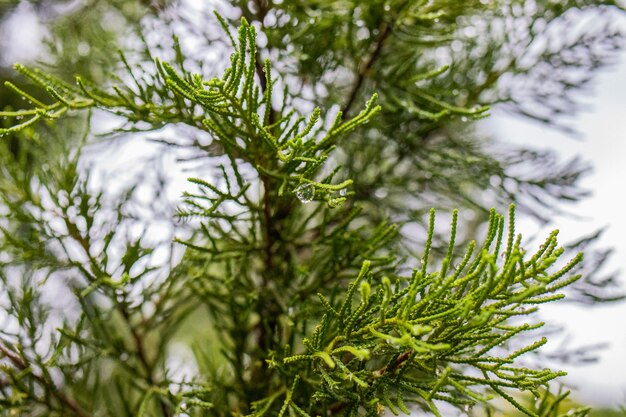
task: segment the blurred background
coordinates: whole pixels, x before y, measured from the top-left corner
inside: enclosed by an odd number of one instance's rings
[[[598,72],[597,77],[584,95],[584,110],[571,119],[571,125],[577,134],[569,134],[508,115],[495,109],[494,116],[483,123],[508,140],[552,148],[565,157],[579,156],[590,163],[592,170],[581,182],[582,187],[590,191],[590,195],[569,209],[567,214],[555,216],[550,222],[561,231],[561,236],[572,241],[578,236],[600,229],[606,230],[599,240],[605,245],[614,249],[613,256],[607,262],[609,269],[617,270],[623,284],[626,264],[626,219],[624,213],[626,178],[626,132],[621,122],[626,115],[626,55],[622,52],[614,66]],[[583,306],[570,304],[554,305],[544,309],[545,317],[565,327],[565,333],[559,338],[551,339],[550,344],[554,350],[565,346],[580,347],[598,344],[597,361],[578,366],[564,366],[569,375],[566,379],[577,390],[579,399],[590,404],[615,406],[626,402],[626,304],[619,302],[609,305]],[[531,231],[535,225],[526,221],[520,230]],[[620,26],[626,28],[626,20],[622,14],[616,17]]]
[[[614,248],[614,253],[608,262],[609,269],[618,270],[622,283],[626,269],[626,217],[624,211],[626,200],[626,132],[622,124],[626,111],[626,54],[623,54],[616,65],[599,73],[591,88],[585,94],[585,110],[576,116],[572,123],[579,135],[574,136],[496,111],[491,119],[482,122],[502,136],[510,140],[526,143],[530,142],[540,147],[550,147],[569,157],[579,155],[591,164],[593,171],[580,182],[592,194],[568,210],[568,214],[555,216],[551,221],[551,226],[558,228],[565,239],[572,240],[601,228],[607,228],[600,240],[603,245]],[[622,302],[600,306],[565,304],[543,308],[547,320],[554,320],[565,328],[566,332],[559,338],[551,339],[550,344],[552,349],[559,349],[560,344],[567,344],[570,348],[603,344],[596,352],[598,361],[577,366],[563,366],[570,375],[565,379],[575,387],[581,400],[596,405],[616,405],[626,403],[626,304]],[[531,232],[537,225],[527,221],[518,226],[526,233]],[[621,23],[626,28],[626,19],[621,18]]]
[[[518,230],[529,236],[557,227],[565,241],[575,241],[582,236],[593,235],[600,229],[605,229],[595,243],[600,247],[613,248],[614,252],[602,267],[606,272],[619,271],[617,277],[624,283],[626,248],[625,184],[626,180],[626,130],[623,125],[626,114],[626,51],[616,51],[600,65],[591,66],[593,73],[585,74],[584,88],[576,91],[576,109],[565,107],[564,114],[547,114],[559,123],[545,122],[511,109],[506,102],[495,104],[490,118],[476,122],[475,129],[482,135],[496,138],[500,142],[557,152],[561,161],[577,157],[590,168],[577,184],[590,193],[573,204],[550,208],[548,221],[541,221],[530,215],[519,215]],[[195,2],[191,0],[175,6],[158,1],[64,1],[44,0],[34,1],[0,0],[0,79],[24,83],[10,67],[14,62],[33,63],[61,74],[79,73],[96,83],[108,80],[119,62],[115,49],[137,50],[138,34],[144,33],[146,42],[167,55],[171,45],[170,31],[179,34],[182,44],[192,49],[204,39],[206,48],[214,33],[209,30],[193,32],[204,14],[193,14],[194,10],[215,8],[229,16],[229,8],[221,1]],[[619,301],[599,305],[568,303],[542,308],[547,321],[563,326],[564,331],[551,337],[548,347],[559,367],[570,373],[565,380],[575,391],[577,400],[598,406],[615,407],[626,404],[626,303]],[[145,136],[130,143],[117,141],[118,148],[99,155],[117,159],[115,164],[105,163],[111,171],[126,165],[139,155],[143,157],[159,152],[147,142]],[[174,200],[180,195],[186,175],[175,167],[174,157],[165,160],[169,179],[168,196]],[[21,106],[15,95],[4,87],[0,91],[0,108]],[[576,21],[582,26],[605,25],[606,19],[593,11],[587,16],[582,16]],[[613,10],[611,20],[611,29],[626,32],[626,15]],[[97,129],[104,130],[113,122],[101,114],[95,124]],[[577,29],[562,24],[558,36],[565,37]],[[219,48],[206,60],[217,62],[223,58]],[[9,149],[15,152],[23,144],[11,142]],[[572,354],[575,358],[570,360],[562,355]],[[160,132],[159,136],[167,136],[169,132]]]

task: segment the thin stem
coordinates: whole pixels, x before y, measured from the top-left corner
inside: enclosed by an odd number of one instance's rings
[[[266,270],[269,271],[273,269],[272,245],[273,245],[272,237],[273,231],[271,208],[271,203],[269,193],[270,187],[269,183],[270,183],[269,179],[265,178],[263,180],[264,193],[263,196],[263,211],[266,240],[265,244]],[[263,286],[267,287],[266,277],[264,277]]]
[[[267,0],[254,0],[254,4],[257,10],[255,14],[247,7],[241,7],[242,13],[247,20],[251,22],[256,21],[260,24],[262,29],[265,30],[264,21],[265,18],[270,9],[270,6]],[[264,92],[267,88],[267,84],[266,75],[264,71],[263,63],[260,52],[257,50],[255,61],[255,70],[259,80],[261,91]],[[276,110],[271,106],[269,116],[269,124],[272,125],[276,119]]]
[[[76,416],[83,417],[90,417],[89,413],[81,407],[75,399],[60,391],[51,381],[47,381],[42,375],[30,369],[30,373],[36,381],[55,397],[61,403],[67,408],[71,410]],[[4,342],[0,342],[0,352],[14,364],[19,370],[27,370],[30,366],[24,359],[7,347]],[[48,402],[47,406],[52,406]]]
[[[132,335],[138,359],[145,370],[147,375],[146,379],[150,386],[157,386],[156,380],[153,375],[154,371],[154,366],[149,363],[145,349],[143,339],[136,329],[131,323],[129,314],[123,304],[117,302],[117,307],[125,321]],[[79,231],[76,225],[66,216],[63,217],[64,221],[72,238],[79,243],[89,260],[92,267],[98,275],[106,274],[98,266],[98,261],[90,254],[91,244],[89,237],[84,237]],[[169,417],[171,414],[166,403],[159,397],[159,404],[164,417]]]
[[[118,303],[118,309],[123,317],[131,333],[135,346],[137,357],[142,366],[146,372],[146,379],[150,386],[154,387],[159,386],[154,375],[154,364],[151,364],[146,353],[144,341],[142,337],[134,326],[132,326],[130,319],[130,315],[122,303]],[[160,396],[158,398],[159,404],[162,413],[164,417],[168,417],[172,415],[167,405]]]
[[[391,25],[387,22],[383,22],[379,29],[379,35],[375,42],[373,51],[365,61],[359,66],[359,70],[355,81],[349,94],[348,99],[342,110],[342,117],[346,119],[362,86],[364,81],[374,64],[381,55],[384,42],[388,38],[391,33]]]

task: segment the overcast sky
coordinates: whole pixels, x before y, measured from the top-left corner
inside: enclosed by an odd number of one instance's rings
[[[584,101],[590,105],[590,109],[581,113],[575,123],[577,130],[582,133],[582,138],[574,139],[546,127],[509,117],[495,111],[493,116],[488,122],[501,139],[555,149],[565,156],[579,155],[592,164],[594,172],[583,180],[582,185],[592,191],[592,195],[573,209],[580,218],[556,217],[550,228],[559,228],[561,242],[572,241],[601,227],[608,226],[600,246],[611,246],[615,248],[608,270],[619,269],[621,282],[626,285],[626,58],[625,52],[619,64],[601,73]],[[579,387],[579,393],[575,397],[588,403],[599,404],[626,405],[626,302],[600,307],[578,306],[570,304],[550,306],[544,313],[548,322],[554,321],[565,326],[570,337],[567,342],[572,347],[606,342],[610,343],[610,348],[600,352],[600,362],[589,366],[564,367],[570,374],[565,380]],[[558,340],[551,340],[551,349],[558,346]],[[533,226],[518,224],[519,230]]]

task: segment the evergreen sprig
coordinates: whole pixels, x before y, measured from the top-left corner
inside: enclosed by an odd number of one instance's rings
[[[559,268],[557,262],[563,250],[557,246],[556,233],[550,235],[536,253],[530,256],[520,246],[521,236],[514,233],[514,212],[511,206],[508,237],[504,237],[505,218],[492,211],[486,240],[479,248],[472,242],[457,267],[450,266],[455,256],[451,251],[441,262],[445,268],[429,268],[428,245],[421,266],[408,277],[398,276],[391,281],[386,275],[370,273],[370,262],[365,261],[357,278],[351,282],[341,303],[333,305],[320,293],[325,312],[321,321],[304,343],[307,353],[284,358],[285,370],[316,375],[307,388],[317,402],[299,405],[314,416],[319,409],[341,409],[348,415],[355,415],[362,406],[373,416],[384,406],[396,414],[398,409],[407,410],[405,403],[426,406],[436,415],[441,415],[434,400],[447,402],[462,408],[484,402],[494,395],[502,397],[526,415],[537,416],[536,412],[522,405],[507,391],[515,389],[521,392],[529,390],[539,397],[539,389],[564,373],[557,371],[531,369],[519,364],[523,356],[540,348],[547,340],[543,338],[513,350],[511,346],[521,335],[541,327],[543,323],[532,319],[538,304],[562,298],[558,290],[579,279],[580,275],[570,273],[582,259],[579,255]],[[430,237],[434,232],[434,212],[431,212]],[[456,223],[455,215],[450,242],[454,242]]]

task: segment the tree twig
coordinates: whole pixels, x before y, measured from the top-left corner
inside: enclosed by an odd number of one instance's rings
[[[83,417],[90,417],[89,413],[81,407],[75,399],[67,395],[58,389],[54,384],[47,380],[40,374],[36,372],[31,368],[29,372],[32,376],[43,388],[49,392],[61,403],[67,408],[71,410],[76,416]],[[0,352],[14,364],[19,370],[25,370],[31,366],[25,360],[15,352],[10,349],[2,342],[0,342]]]
[[[379,35],[374,45],[374,49],[367,59],[359,66],[359,70],[355,81],[352,87],[346,103],[342,109],[342,114],[344,119],[347,118],[356,98],[365,79],[376,61],[381,55],[384,42],[388,38],[391,33],[391,26],[388,22],[384,22],[379,29]]]

